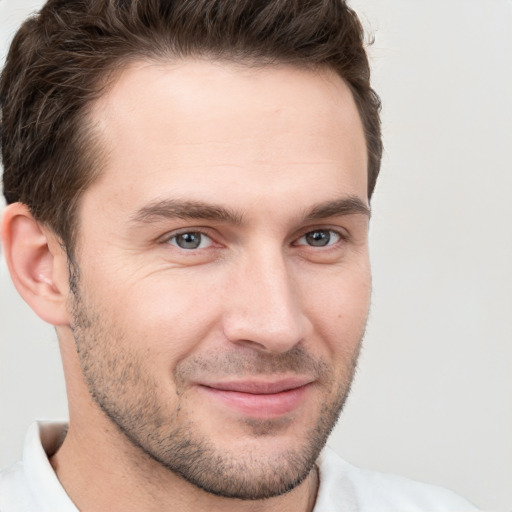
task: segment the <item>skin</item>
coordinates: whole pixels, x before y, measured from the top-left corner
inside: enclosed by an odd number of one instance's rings
[[[91,119],[107,147],[103,173],[83,195],[79,211],[80,224],[74,274],[69,277],[66,256],[49,230],[37,224],[21,206],[8,209],[4,238],[13,246],[31,231],[45,254],[22,265],[38,285],[23,294],[41,316],[58,327],[69,398],[70,425],[65,441],[51,461],[63,485],[80,510],[277,510],[312,510],[317,489],[316,472],[313,465],[349,391],[368,312],[370,293],[366,146],[361,122],[349,88],[331,70],[306,70],[288,66],[250,68],[228,63],[189,60],[176,63],[138,62],[126,67],[110,90],[92,108]],[[186,468],[187,463],[203,469],[201,476]],[[15,275],[16,256],[7,259]],[[22,291],[24,279],[12,277]],[[181,467],[176,467],[177,452],[182,454]]]

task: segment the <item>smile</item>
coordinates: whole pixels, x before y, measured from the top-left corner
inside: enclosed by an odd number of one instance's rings
[[[301,378],[292,378],[273,382],[251,381],[224,382],[218,383],[200,384],[199,389],[216,402],[237,412],[255,418],[276,418],[290,413],[299,407],[305,400],[309,390],[313,383],[313,379]]]

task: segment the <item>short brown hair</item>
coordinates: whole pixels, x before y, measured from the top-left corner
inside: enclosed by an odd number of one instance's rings
[[[129,60],[144,58],[154,59],[205,56],[209,58],[261,64],[280,62],[304,66],[326,66],[336,71],[350,87],[364,126],[368,152],[368,198],[372,195],[379,170],[382,151],[379,98],[370,86],[370,68],[365,50],[364,32],[356,14],[341,0],[49,0],[39,13],[26,20],[14,38],[0,79],[1,139],[4,193],[7,203],[20,202],[27,204],[35,218],[51,227],[72,253],[76,219],[76,208],[81,194],[94,179],[101,167],[99,146],[87,124],[87,110],[93,100],[100,96],[113,73]]]

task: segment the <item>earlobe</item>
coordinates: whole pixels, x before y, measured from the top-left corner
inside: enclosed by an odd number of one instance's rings
[[[67,258],[54,235],[34,219],[27,206],[21,203],[15,203],[8,206],[5,210],[2,217],[2,243],[6,260],[14,285],[22,297],[40,318],[54,326],[70,324],[67,309],[68,283],[67,274]]]

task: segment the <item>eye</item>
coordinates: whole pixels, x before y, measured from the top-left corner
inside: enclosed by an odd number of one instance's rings
[[[340,234],[332,230],[323,230],[318,230],[310,231],[297,240],[297,245],[307,245],[313,247],[323,247],[336,244],[341,238]]]
[[[174,235],[168,239],[168,243],[170,244],[186,250],[202,249],[208,247],[212,244],[212,240],[208,236],[203,233],[199,232],[185,232]]]

